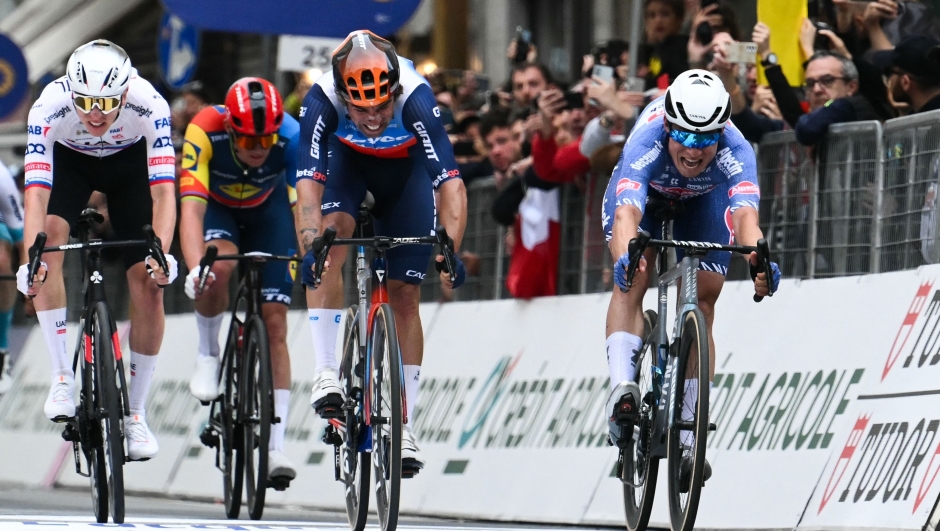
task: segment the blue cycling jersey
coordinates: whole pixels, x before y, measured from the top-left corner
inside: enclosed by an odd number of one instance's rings
[[[614,170],[611,179],[616,197],[616,206],[631,204],[644,212],[648,187],[671,199],[685,200],[719,190],[727,194],[731,213],[741,207],[751,207],[757,209],[760,197],[754,151],[750,144],[729,121],[719,141],[716,156],[700,174],[693,178],[686,178],[680,174],[668,152],[668,132],[664,126],[665,109],[663,97],[649,104],[639,117],[625,144],[620,160]]]
[[[328,178],[344,178],[329,173],[329,139],[332,134],[341,142],[352,149],[356,156],[372,158],[396,158],[417,157],[416,163],[423,163],[434,187],[460,175],[447,134],[440,120],[440,111],[429,85],[415,70],[410,60],[399,57],[401,93],[395,100],[393,118],[381,137],[374,139],[365,137],[351,120],[344,105],[335,92],[332,72],[323,75],[308,92],[300,109],[301,132],[301,145],[298,151],[297,179],[310,179],[324,183]]]

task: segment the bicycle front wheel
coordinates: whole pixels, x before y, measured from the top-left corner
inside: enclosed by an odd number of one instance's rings
[[[226,516],[231,519],[237,519],[240,512],[243,491],[244,459],[242,426],[236,422],[237,419],[240,381],[239,377],[241,332],[243,328],[241,323],[234,320],[231,324],[222,362],[222,380],[224,387],[222,399],[217,405],[221,431],[220,436],[221,466],[223,473],[223,493]]]
[[[373,443],[372,450],[377,510],[382,531],[393,531],[397,526],[401,477],[402,441],[402,413],[401,358],[394,317],[390,305],[381,303],[375,310],[372,324],[371,343],[371,393],[370,402]]]
[[[95,415],[98,420],[103,438],[102,447],[91,453],[96,461],[90,469],[95,501],[96,510],[105,509],[104,514],[95,514],[99,523],[107,522],[107,505],[109,505],[113,523],[120,524],[124,522],[125,515],[123,469],[125,458],[123,427],[123,409],[121,380],[116,371],[116,362],[112,341],[113,332],[109,312],[105,303],[99,301],[93,309],[90,323],[92,343],[92,353],[95,376],[93,380],[96,409]],[[108,503],[102,503],[102,498],[106,498]]]
[[[684,314],[675,377],[673,410],[669,413],[673,416],[668,438],[669,503],[673,531],[692,531],[697,513],[704,476],[708,422],[709,392],[709,346],[706,321],[700,309],[696,308]],[[692,413],[683,418],[684,409]]]
[[[360,344],[357,305],[346,310],[344,317],[343,356],[340,368],[340,384],[344,391],[347,401],[343,408],[345,428],[342,444],[340,446],[340,475],[345,487],[347,515],[351,531],[363,531],[368,517],[370,478],[369,453],[361,450],[364,439],[370,435],[364,420],[366,414],[363,404],[363,395],[365,375],[365,361]]]
[[[621,480],[623,484],[625,513],[627,528],[631,531],[646,531],[652,509],[658,474],[659,459],[652,457],[652,438],[654,409],[652,387],[653,370],[657,362],[657,352],[651,336],[657,322],[657,312],[648,309],[644,315],[644,343],[637,356],[634,380],[644,394],[640,406],[639,418],[635,426],[639,429],[639,437],[635,437],[621,453],[620,460]]]
[[[243,406],[243,423],[246,489],[249,514],[251,519],[258,520],[263,514],[268,475],[268,465],[270,430],[273,413],[273,386],[268,338],[264,323],[259,316],[255,315],[245,324],[245,354]],[[286,418],[281,421],[287,422]]]

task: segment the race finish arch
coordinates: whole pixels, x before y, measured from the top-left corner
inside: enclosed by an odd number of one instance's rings
[[[208,30],[270,34],[286,34],[341,38],[358,29],[368,29],[379,35],[390,35],[406,23],[418,7],[421,0],[279,0],[276,9],[272,9],[269,3],[249,0],[162,0],[167,10],[193,26]]]

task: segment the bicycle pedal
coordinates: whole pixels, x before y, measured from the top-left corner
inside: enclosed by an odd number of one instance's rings
[[[717,431],[717,425],[714,423],[709,423],[708,426],[707,431],[714,432],[712,431]]]
[[[66,424],[61,434],[62,438],[66,441],[73,442],[80,442],[80,436],[78,430],[71,424]]]
[[[199,401],[202,406],[208,406],[212,403],[210,401],[200,400]]]
[[[627,426],[631,427],[635,424],[639,417],[637,408],[631,397],[624,397],[615,405],[614,412],[614,418],[612,419],[618,426]]]
[[[207,426],[200,434],[199,438],[203,445],[209,448],[217,448],[220,442],[218,434],[210,427]]]
[[[344,417],[342,408],[343,404],[340,396],[336,394],[332,394],[324,397],[312,404],[312,406],[316,413],[323,419],[339,419]]]
[[[341,436],[333,429],[327,429],[324,433],[322,440],[325,444],[331,444],[329,445],[339,446],[343,444],[343,440]]]
[[[419,473],[423,465],[421,465],[416,461],[412,459],[403,459],[402,462],[401,474],[403,479],[408,479],[412,478]]]
[[[61,415],[50,419],[50,420],[55,423],[67,423],[75,419],[74,415],[72,417]]]
[[[268,488],[272,488],[276,491],[281,492],[285,491],[290,485],[291,479],[283,477],[274,477],[268,479]]]

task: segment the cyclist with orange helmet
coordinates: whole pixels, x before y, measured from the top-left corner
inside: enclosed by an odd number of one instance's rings
[[[339,238],[352,236],[360,204],[369,191],[374,198],[375,233],[391,237],[409,237],[433,234],[439,217],[458,250],[466,223],[466,192],[430,86],[415,70],[412,62],[397,55],[392,44],[366,30],[351,33],[332,56],[333,69],[318,80],[306,95],[300,113],[302,130],[297,173],[299,243],[306,254],[301,268],[304,285],[314,288],[312,242],[327,227],[335,227]],[[429,246],[412,245],[394,248],[387,252],[389,298],[396,318],[403,363],[403,375],[408,418],[413,418],[423,354],[423,333],[419,315],[420,285],[427,271],[432,250]],[[324,274],[320,288],[306,292],[318,374],[311,397],[312,406],[320,413],[327,406],[341,406],[344,398],[337,380],[335,346],[343,302],[343,285],[340,273]],[[402,465],[415,471],[423,466],[411,427],[403,426]],[[332,248],[328,265],[338,271],[346,258],[346,246]],[[465,268],[457,259],[455,288],[465,279]],[[450,286],[449,276],[441,274],[441,283]],[[435,191],[440,195],[435,209]]]
[[[201,110],[187,127],[183,152],[181,184],[181,244],[186,264],[191,268],[184,285],[187,295],[194,299],[199,340],[197,363],[190,384],[191,393],[202,402],[212,401],[219,396],[220,343],[219,335],[224,313],[229,307],[229,280],[237,262],[219,261],[214,263],[204,291],[197,296],[196,287],[200,270],[199,263],[208,245],[217,246],[220,255],[254,251],[280,255],[294,255],[296,248],[292,207],[295,201],[294,182],[299,126],[296,120],[284,113],[281,96],[275,87],[265,79],[249,77],[236,80],[227,93],[224,105],[209,106]],[[291,378],[286,338],[286,316],[293,284],[293,274],[285,262],[270,262],[264,268],[262,286],[262,314],[268,332],[274,383],[275,416],[284,420],[271,426],[269,454],[269,478],[293,479],[297,472],[283,452],[284,434],[288,416]]]

